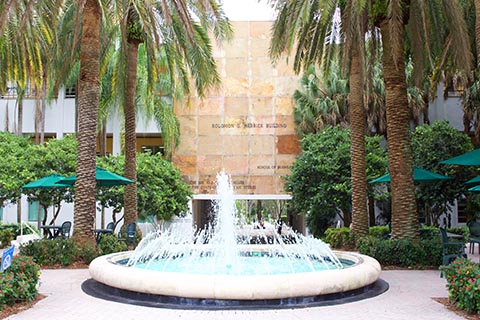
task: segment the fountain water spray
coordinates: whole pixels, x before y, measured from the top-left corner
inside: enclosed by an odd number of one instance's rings
[[[125,302],[147,305],[195,308],[290,307],[312,305],[331,304],[333,300],[344,301],[343,297],[365,298],[384,292],[389,286],[378,280],[381,270],[379,263],[371,257],[350,252],[332,252],[328,246],[320,240],[290,232],[280,235],[271,229],[255,229],[248,225],[240,223],[235,211],[235,198],[228,176],[223,172],[217,175],[218,189],[218,199],[215,204],[215,220],[212,225],[196,232],[185,232],[185,229],[176,228],[150,233],[141,241],[135,252],[122,252],[98,257],[91,262],[89,268],[92,279],[83,289],[93,295],[116,301],[123,298]]]
[[[344,267],[327,245],[320,240],[290,232],[288,241],[284,241],[283,237],[272,230],[257,229],[253,230],[250,226],[240,225],[236,210],[234,193],[230,177],[223,171],[217,175],[217,191],[218,197],[215,201],[215,217],[213,225],[197,232],[192,238],[190,234],[179,233],[174,229],[152,233],[143,239],[129,260],[128,265],[149,269],[160,269],[161,271],[218,274],[241,274],[245,272],[249,273],[263,274],[311,272],[323,269],[334,269]],[[262,239],[267,245],[250,245],[253,237]]]

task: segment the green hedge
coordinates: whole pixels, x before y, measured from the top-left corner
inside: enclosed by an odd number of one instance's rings
[[[324,241],[328,243],[332,248],[341,249],[351,249],[355,248],[355,238],[351,230],[347,227],[343,227],[341,228],[328,228],[325,232],[325,236]]]
[[[21,233],[20,224],[18,223],[10,223],[4,224],[6,223],[0,223],[0,232],[3,230],[11,230],[13,233],[15,237],[20,235]],[[23,227],[23,234],[31,234],[32,232],[29,228],[25,227]],[[37,232],[38,234],[38,229],[33,225],[32,224],[28,224],[30,228],[31,228]]]
[[[38,292],[37,287],[38,281],[40,274],[40,268],[38,264],[34,263],[33,259],[29,257],[15,256],[12,261],[12,265],[2,273],[0,273],[0,310],[2,310],[4,305],[13,305],[14,303],[26,301],[32,301],[36,296]]]
[[[119,242],[115,235],[107,235],[102,237],[102,239],[97,247],[91,246],[82,247],[77,245],[72,238],[66,239],[58,238],[51,240],[45,240],[33,241],[20,247],[20,254],[26,256],[32,257],[33,261],[41,266],[67,266],[77,262],[89,263],[95,258],[99,256],[115,252],[125,251],[127,249],[125,243]]]
[[[21,234],[20,225],[21,224],[15,223],[10,223],[6,224],[0,223],[0,248],[4,248],[8,246],[10,246],[11,241]],[[25,227],[23,229],[23,234],[31,234],[32,232],[29,228]],[[36,227],[30,224],[29,225],[33,230],[37,231]]]
[[[442,245],[438,236],[422,239],[416,242],[410,240],[390,239],[380,239],[370,236],[361,238],[357,242],[357,248],[360,253],[368,255],[376,259],[383,266],[418,267],[433,266],[437,266],[441,265],[442,259]]]
[[[343,227],[341,228],[328,228],[325,233],[324,241],[328,243],[332,248],[341,249],[355,249],[355,238],[351,230],[347,227]],[[376,238],[384,238],[390,233],[388,226],[374,226],[369,228],[369,235]]]

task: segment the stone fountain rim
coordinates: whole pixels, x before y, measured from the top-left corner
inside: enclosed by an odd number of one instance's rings
[[[133,252],[124,252],[98,257],[90,264],[89,271],[94,280],[111,287],[119,289],[153,295],[180,297],[190,299],[237,300],[265,300],[288,299],[302,297],[312,297],[354,291],[371,285],[378,280],[381,272],[380,264],[374,259],[368,256],[352,252],[334,251],[335,255],[341,260],[345,259],[352,261],[353,265],[343,269],[327,270],[316,272],[274,275],[249,275],[241,276],[163,273],[155,271],[142,269],[136,269],[113,263],[116,261],[128,258]]]

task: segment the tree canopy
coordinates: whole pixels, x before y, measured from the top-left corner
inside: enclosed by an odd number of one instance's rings
[[[291,207],[297,213],[306,215],[308,228],[316,235],[321,235],[326,228],[330,226],[337,214],[342,214],[345,225],[350,223],[351,188],[350,167],[350,130],[337,127],[327,127],[318,133],[306,135],[301,142],[302,154],[298,156],[291,168],[291,174],[287,176],[285,186],[286,190],[292,193]],[[386,151],[380,147],[380,136],[366,137],[366,161],[368,178],[373,178],[386,170]]]

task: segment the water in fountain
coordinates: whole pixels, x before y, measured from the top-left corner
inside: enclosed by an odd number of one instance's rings
[[[194,236],[190,234],[179,232],[175,228],[151,233],[143,239],[128,261],[128,265],[142,268],[173,272],[211,274],[276,274],[310,272],[343,267],[328,246],[320,240],[290,232],[288,241],[284,241],[283,237],[270,230],[256,229],[254,236],[252,229],[240,224],[236,212],[234,192],[229,176],[223,171],[217,175],[217,190],[218,198],[215,204],[215,218],[213,226],[196,232]],[[264,245],[250,245],[253,236],[261,239],[270,244]]]

